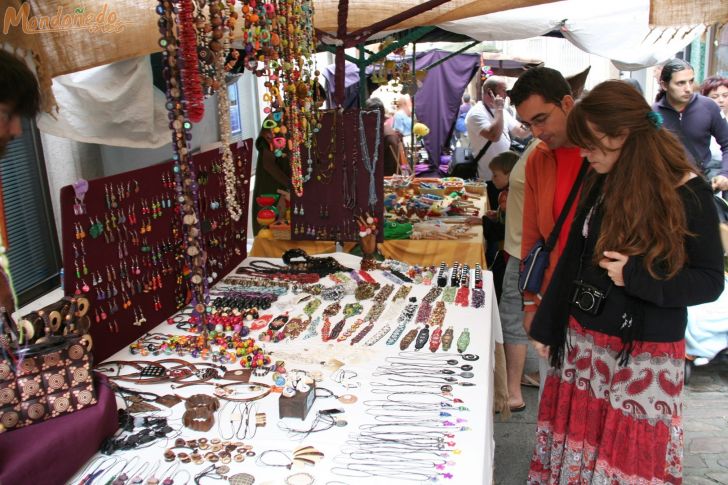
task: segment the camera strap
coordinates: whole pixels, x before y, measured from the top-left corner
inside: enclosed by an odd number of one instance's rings
[[[582,229],[582,233],[583,241],[580,255],[575,283],[581,285],[583,282],[582,277],[583,263],[587,252],[587,248],[590,247],[590,239],[596,238],[598,231],[594,229],[602,224],[595,224],[596,221],[600,220],[600,214],[598,214],[601,209],[601,206],[604,196],[602,192],[596,200],[586,215]],[[609,294],[614,283],[610,280],[608,285],[604,292],[606,298]]]

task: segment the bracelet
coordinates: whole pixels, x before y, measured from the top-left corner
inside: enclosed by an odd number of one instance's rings
[[[218,399],[214,397],[202,394],[195,394],[186,399],[185,408],[188,410],[201,407],[207,409],[211,412],[216,412],[219,408],[220,404]]]
[[[235,402],[249,402],[259,400],[270,394],[272,389],[270,385],[262,383],[254,383],[251,382],[247,383],[232,383],[221,385],[215,385],[214,393],[218,398]],[[263,389],[263,393],[251,397],[243,398],[237,398],[233,397],[237,392],[231,388],[235,386],[245,386],[249,388],[249,390],[254,392]]]
[[[301,472],[288,476],[285,480],[285,485],[310,485],[314,483],[315,479],[310,473]]]
[[[183,422],[184,426],[195,431],[207,432],[212,428],[214,421],[213,411],[203,406],[187,409],[183,416]]]

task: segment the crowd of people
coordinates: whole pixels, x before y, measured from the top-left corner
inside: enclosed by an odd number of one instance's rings
[[[480,178],[499,178],[487,171],[488,161],[500,158],[514,136],[523,137],[525,131],[533,138],[499,185],[508,191],[500,251],[507,258],[498,301],[504,340],[510,408],[513,413],[526,408],[521,389],[529,342],[539,356],[540,396],[536,440],[527,483],[680,483],[682,479],[682,393],[685,351],[686,307],[716,300],[724,289],[724,249],[721,244],[714,192],[728,191],[728,80],[718,77],[707,78],[697,93],[693,68],[682,59],[673,59],[661,66],[659,95],[652,106],[645,99],[638,84],[616,80],[601,83],[577,100],[560,72],[544,67],[530,69],[520,76],[507,94],[503,80],[492,76],[483,85],[482,98],[465,117],[472,153],[491,142],[479,167]],[[531,249],[547,241],[553,230],[555,241],[537,291],[526,291],[519,282]],[[508,93],[516,118],[503,108]]]

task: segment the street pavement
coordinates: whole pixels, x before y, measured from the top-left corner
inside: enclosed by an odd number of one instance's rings
[[[683,421],[685,432],[685,448],[683,461],[685,485],[728,485],[728,358],[719,358],[705,366],[695,367],[684,394]],[[524,485],[533,449],[537,406],[537,389],[522,387],[527,408],[522,413],[516,413],[507,421],[501,421],[499,417],[495,416],[495,484],[500,485]],[[529,372],[538,369],[530,349],[526,368]]]

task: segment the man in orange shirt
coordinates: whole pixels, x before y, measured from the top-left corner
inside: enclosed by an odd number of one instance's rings
[[[533,136],[543,141],[531,152],[526,165],[526,171],[521,248],[521,260],[525,258],[533,246],[541,239],[547,240],[564,205],[581,166],[581,157],[578,148],[567,146],[566,119],[575,102],[569,84],[559,72],[551,68],[541,67],[528,70],[519,77],[510,93],[511,100],[524,127],[530,129]],[[555,248],[550,254],[550,261],[539,293],[534,294],[524,292],[524,329],[527,334],[541,298],[547,288],[553,271],[565,245],[576,205],[576,201],[572,206],[559,234]],[[540,359],[541,384],[545,378],[547,362]]]

